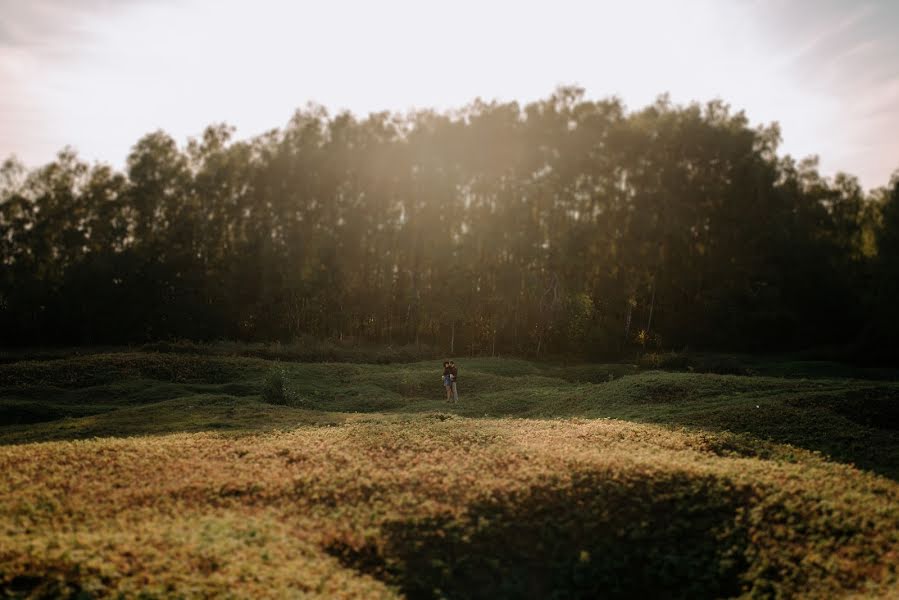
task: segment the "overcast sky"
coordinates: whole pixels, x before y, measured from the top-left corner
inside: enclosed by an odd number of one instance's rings
[[[899,0],[556,0],[543,2],[467,0],[294,1],[162,0],[0,0],[0,159],[14,153],[30,167],[49,161],[62,146],[71,145],[86,159],[122,165],[130,147],[145,133],[162,128],[182,142],[209,124],[224,121],[236,126],[239,137],[248,137],[285,124],[295,109],[311,101],[364,115],[371,111],[459,107],[476,98],[529,101],[548,96],[559,84],[583,85],[590,99],[619,95],[631,110],[640,108],[665,91],[678,103],[719,98],[746,112],[753,123],[781,123],[785,152],[801,157],[818,153],[825,175],[843,170],[859,176],[865,188],[884,185],[899,162]]]

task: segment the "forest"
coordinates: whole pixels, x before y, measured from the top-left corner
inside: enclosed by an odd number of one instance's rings
[[[72,148],[64,148],[51,163],[30,170],[11,157],[0,168],[0,346],[128,344],[164,340],[240,340],[249,342],[308,339],[429,347],[453,354],[613,358],[644,350],[681,349],[762,352],[815,351],[839,353],[840,358],[895,363],[899,296],[899,172],[881,187],[866,192],[852,175],[821,176],[815,158],[796,159],[778,152],[781,135],[777,124],[758,126],[722,101],[675,105],[665,95],[646,108],[630,111],[617,99],[588,100],[578,87],[561,87],[545,99],[528,104],[475,101],[459,110],[372,114],[363,118],[311,104],[296,112],[285,127],[242,141],[227,124],[212,125],[182,146],[163,131],[150,132],[134,144],[123,169],[83,161]]]

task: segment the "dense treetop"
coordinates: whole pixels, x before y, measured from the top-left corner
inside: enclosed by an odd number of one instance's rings
[[[183,148],[162,131],[148,134],[134,145],[123,173],[103,164],[88,165],[67,148],[52,163],[28,172],[12,159],[0,169],[0,326],[5,344],[116,343],[175,338],[270,340],[312,336],[394,344],[425,343],[452,352],[611,355],[641,347],[779,350],[850,344],[871,350],[887,345],[899,322],[890,310],[899,296],[899,179],[866,194],[853,176],[821,177],[813,160],[778,156],[778,126],[755,127],[720,101],[676,107],[665,98],[632,113],[614,99],[588,101],[577,88],[560,88],[550,98],[525,105],[477,101],[453,113],[373,114],[364,119],[311,106],[297,112],[286,127],[246,141],[235,141],[228,125],[213,125]]]

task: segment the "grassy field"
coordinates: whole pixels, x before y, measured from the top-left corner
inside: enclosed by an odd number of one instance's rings
[[[218,355],[122,352],[0,364],[0,597],[494,597],[899,597],[899,387],[895,372],[866,370],[827,363],[710,357],[682,360],[659,357],[634,364],[568,366],[502,359],[468,359],[460,362],[460,404],[443,402],[439,362],[391,364],[293,363]]]

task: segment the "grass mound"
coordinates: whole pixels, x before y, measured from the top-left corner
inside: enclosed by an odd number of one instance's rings
[[[747,490],[736,490],[727,479],[683,473],[660,473],[651,478],[627,475],[614,479],[598,471],[582,471],[518,492],[499,492],[489,499],[471,504],[461,520],[446,515],[386,523],[378,543],[355,549],[334,542],[326,550],[340,558],[343,563],[397,585],[409,598],[454,597],[490,598],[609,597],[728,597],[740,594],[748,534],[738,515],[746,505]]]
[[[444,403],[439,363],[376,365],[340,363],[273,363],[255,359],[168,354],[123,353],[77,357],[69,360],[0,364],[0,424],[0,443],[216,429],[244,433],[305,424],[338,423],[363,415],[392,416],[448,409],[465,417],[608,417],[742,435],[745,439],[795,445],[899,479],[899,439],[894,435],[899,384],[877,380],[742,376],[689,372],[640,371],[628,365],[543,365],[519,360],[477,359],[463,362],[459,388],[464,402],[450,407]]]
[[[140,378],[170,382],[192,382],[219,383],[231,381],[244,377],[247,372],[264,368],[265,362],[247,359],[223,358],[203,356],[185,356],[161,354],[139,354],[117,353],[82,356],[71,358],[42,361],[22,361],[0,365],[0,386],[4,387],[37,385],[72,388],[89,387],[119,381],[126,378]]]
[[[444,403],[439,363],[367,364],[299,364],[177,353],[117,353],[43,362],[23,361],[0,366],[0,597],[171,597],[176,596],[339,597],[831,597],[899,594],[899,444],[894,429],[899,385],[881,380],[649,371],[626,365],[551,365],[493,359],[460,360],[460,404]]]
[[[300,592],[319,597],[519,597],[533,590],[542,597],[650,596],[691,597],[826,595],[894,590],[899,552],[899,485],[808,453],[795,462],[727,457],[709,450],[706,435],[609,420],[475,420],[434,413],[392,422],[348,424],[234,438],[208,433],[11,446],[0,448],[0,591],[27,595],[160,596],[194,594],[282,597]]]
[[[895,388],[875,387],[830,395],[799,399],[793,403],[796,407],[815,410],[828,410],[840,415],[861,426],[891,431],[899,431],[899,391]]]

